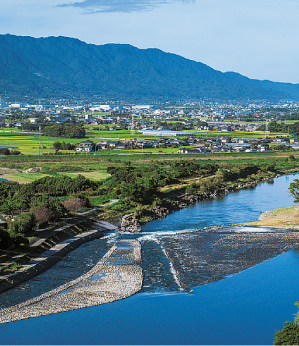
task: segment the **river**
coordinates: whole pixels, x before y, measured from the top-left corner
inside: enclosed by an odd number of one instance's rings
[[[288,187],[293,178],[299,178],[299,174],[276,178],[273,182],[264,182],[252,188],[235,192],[217,199],[201,202],[172,214],[161,220],[156,220],[142,227],[142,235],[107,234],[104,238],[85,244],[70,254],[66,258],[42,275],[0,295],[0,306],[8,306],[28,299],[33,296],[40,294],[82,274],[95,264],[116,239],[137,237],[142,243],[143,248],[144,284],[141,292],[127,299],[99,306],[0,325],[0,336],[1,344],[229,344],[272,344],[275,330],[281,329],[285,320],[293,320],[297,309],[293,303],[299,299],[298,289],[299,285],[299,251],[292,250],[223,280],[194,288],[189,294],[181,289],[170,264],[157,239],[164,236],[206,227],[257,220],[260,213],[277,208],[293,205],[293,198],[289,196]]]

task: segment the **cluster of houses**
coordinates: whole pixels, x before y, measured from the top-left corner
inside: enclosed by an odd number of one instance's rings
[[[106,140],[98,142],[97,143],[90,140],[88,140],[78,143],[76,147],[76,151],[80,152],[96,152],[99,150],[105,150],[112,149],[119,150],[154,148],[179,148],[177,152],[181,154],[190,154],[222,152],[254,152],[258,151],[262,152],[270,150],[271,146],[281,145],[292,146],[294,150],[299,150],[299,139],[294,138],[290,139],[286,138],[277,138],[274,142],[270,139],[244,138],[232,138],[228,136],[222,136],[219,138],[209,138],[205,139],[192,135],[185,138],[172,137],[172,138],[163,137],[159,138],[138,140],[139,139],[131,139],[127,141],[120,141]]]
[[[81,142],[76,145],[76,151],[91,152],[95,152],[102,149],[114,149],[123,150],[128,148],[127,143],[122,142],[118,141],[103,141],[96,143],[92,141],[88,140]]]
[[[96,143],[92,141],[88,140],[81,142],[76,145],[76,151],[91,152],[95,152],[99,150],[106,149],[124,150],[138,148],[142,149],[149,148],[177,148],[183,146],[187,146],[194,145],[200,140],[195,137],[190,137],[182,139],[180,138],[163,138],[165,137],[157,139],[145,139],[141,140],[135,139],[131,139],[125,142],[119,141],[108,140],[102,141]]]

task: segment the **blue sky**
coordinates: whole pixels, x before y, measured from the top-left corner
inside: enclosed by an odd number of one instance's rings
[[[193,60],[202,62],[220,71],[235,71],[252,78],[286,82],[299,83],[299,70],[298,66],[299,46],[298,42],[299,26],[299,0],[125,0],[8,0],[0,3],[0,34],[30,35],[35,37],[56,36],[65,36],[74,37],[89,43],[97,44],[114,43],[128,43],[140,48],[158,48],[164,51],[178,54]]]

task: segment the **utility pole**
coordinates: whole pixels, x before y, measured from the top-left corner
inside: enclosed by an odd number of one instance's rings
[[[134,115],[132,112],[132,120],[131,124],[132,122],[131,129],[131,133],[132,135],[136,132],[134,131],[135,129],[134,119]]]
[[[269,136],[269,132],[270,134],[269,130],[268,121],[270,120],[266,119],[266,126],[265,131],[266,129],[265,134],[265,138],[268,138]]]
[[[40,124],[39,127],[39,155],[40,157],[43,153],[42,152],[42,128]]]

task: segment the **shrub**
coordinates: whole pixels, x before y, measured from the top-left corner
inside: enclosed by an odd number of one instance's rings
[[[6,230],[2,227],[0,227],[0,248],[5,249],[6,249],[13,244],[13,241],[10,235],[7,230]]]
[[[90,202],[88,198],[83,196],[80,196],[76,197],[74,196],[60,203],[69,211],[76,212],[80,210],[84,207],[88,208],[89,206],[90,208]]]
[[[299,325],[295,322],[284,322],[285,325],[283,329],[275,333],[274,345],[298,345],[299,343]]]
[[[22,153],[20,151],[16,150],[11,150],[10,153],[10,155],[19,155]]]
[[[143,216],[147,215],[148,211],[148,205],[140,205],[140,204],[135,208],[134,213],[135,214],[137,218],[139,218]]]
[[[191,183],[193,184],[190,184],[186,187],[185,192],[189,194],[194,194],[198,192],[198,187],[196,183]]]
[[[14,232],[17,233],[26,234],[30,232],[34,229],[36,225],[35,220],[35,215],[31,212],[22,212],[22,213],[15,217],[15,219],[13,225]]]
[[[32,208],[31,207],[31,211],[35,216],[35,220],[38,225],[39,226],[43,226],[55,220],[56,216],[54,211],[50,209],[45,206],[36,206]]]

